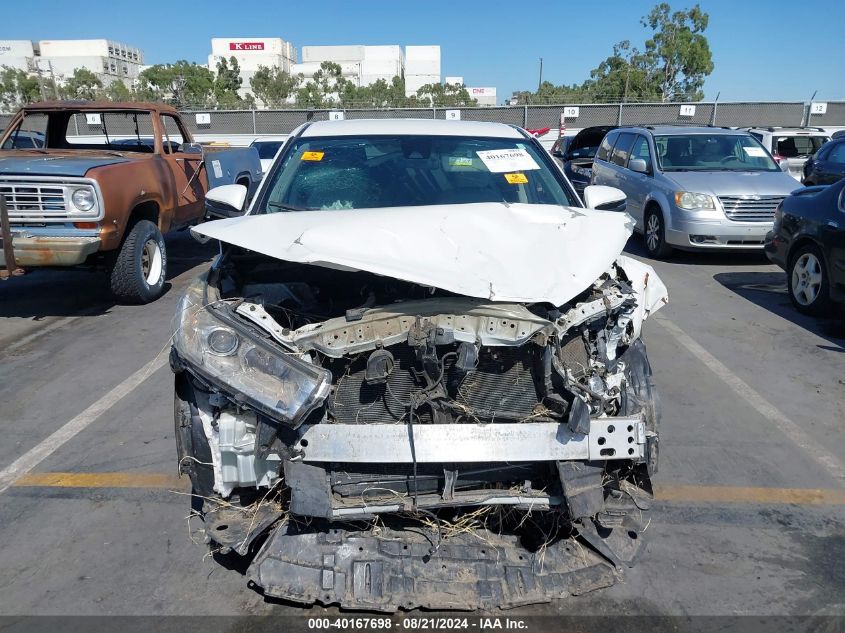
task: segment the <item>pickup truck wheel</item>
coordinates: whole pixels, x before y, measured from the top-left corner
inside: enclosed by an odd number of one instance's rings
[[[147,220],[140,220],[132,226],[116,256],[111,272],[110,283],[112,292],[119,300],[132,303],[148,303],[158,298],[163,292],[167,265],[166,249],[163,237],[155,224]]]

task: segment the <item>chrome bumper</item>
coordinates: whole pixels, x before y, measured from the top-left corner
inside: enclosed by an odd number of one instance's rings
[[[683,212],[673,209],[666,230],[666,242],[681,249],[763,249],[766,234],[773,228],[773,221],[743,222],[729,220],[721,210],[707,213],[695,213]]]
[[[101,241],[98,229],[86,230],[56,226],[40,227],[13,227],[11,231],[12,235],[12,247],[17,265],[24,267],[73,266],[81,264],[92,254],[99,250]],[[5,261],[5,244],[0,243],[0,261]]]

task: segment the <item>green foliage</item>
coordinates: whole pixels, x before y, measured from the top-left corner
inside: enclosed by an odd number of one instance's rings
[[[242,83],[238,61],[233,55],[228,61],[224,57],[217,62],[217,71],[213,88],[214,103],[220,108],[237,108],[247,106],[250,102],[254,104],[252,96],[248,94],[248,99],[243,98],[239,93]]]
[[[641,21],[641,25],[652,30],[652,36],[645,40],[642,51],[626,40],[614,45],[612,54],[591,71],[590,78],[579,84],[557,86],[545,81],[536,92],[525,91],[517,93],[518,101],[523,104],[540,103],[567,103],[637,101],[693,101],[702,99],[705,79],[713,70],[714,66],[707,38],[703,33],[708,25],[708,15],[697,5],[687,10],[673,12],[668,3],[659,3]]]
[[[291,96],[296,93],[303,80],[303,74],[291,75],[278,67],[259,66],[259,68],[250,80],[250,86],[255,96],[267,107],[274,108],[283,107]]]
[[[39,100],[41,96],[38,80],[34,75],[30,75],[22,70],[3,66],[0,70],[0,102],[5,110],[13,110],[24,104]]]
[[[417,95],[420,105],[431,107],[448,107],[471,106],[477,105],[477,100],[472,98],[464,86],[460,84],[441,84],[427,84],[418,89]]]
[[[156,101],[167,101],[180,106],[190,106],[205,107],[211,104],[215,85],[215,75],[205,67],[184,60],[180,60],[173,64],[158,64],[150,67],[141,72],[139,76],[137,92],[138,98]]]
[[[67,78],[60,89],[60,93],[63,98],[75,100],[95,100],[98,96],[103,84],[96,74],[85,68],[76,68],[71,76]]]

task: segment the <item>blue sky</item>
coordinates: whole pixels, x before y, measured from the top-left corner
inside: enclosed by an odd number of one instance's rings
[[[500,101],[518,89],[536,89],[540,56],[544,58],[544,78],[557,83],[581,82],[610,51],[614,43],[627,38],[640,46],[648,33],[638,22],[657,0],[550,1],[402,0],[363,0],[283,2],[203,0],[199,2],[90,0],[79,3],[56,0],[32,0],[6,5],[1,39],[59,39],[108,38],[142,48],[148,64],[184,59],[206,64],[212,37],[282,37],[297,46],[327,44],[441,44],[443,75],[461,75],[470,86],[496,86]],[[715,68],[705,85],[706,99],[721,93],[720,100],[806,100],[818,89],[817,100],[845,99],[845,3],[841,0],[700,0],[701,7],[710,14],[709,37]],[[669,3],[678,10],[694,3],[675,0]]]

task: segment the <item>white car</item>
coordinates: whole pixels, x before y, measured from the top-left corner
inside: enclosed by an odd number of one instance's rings
[[[259,137],[253,140],[249,147],[255,147],[259,155],[263,173],[266,174],[272,164],[275,157],[285,141],[286,136],[275,136],[271,137]]]
[[[822,128],[814,127],[795,128],[781,127],[753,127],[746,130],[759,140],[785,172],[792,176],[800,182],[803,176],[803,168],[807,159],[814,154],[825,143],[832,139]]]
[[[416,120],[350,120],[308,123],[292,133],[244,216],[201,224],[194,233],[220,241],[223,250],[208,274],[194,282],[178,306],[171,359],[176,378],[176,422],[179,465],[191,478],[212,547],[245,555],[260,546],[247,575],[268,595],[294,601],[382,611],[419,607],[453,609],[508,607],[609,586],[641,545],[658,448],[659,403],[640,331],[644,320],[667,301],[666,288],[650,266],[620,254],[634,227],[626,213],[585,209],[552,157],[524,130],[498,123]],[[587,206],[618,205],[625,195],[609,187],[588,186],[583,196]],[[207,195],[241,213],[247,192],[235,184]]]

